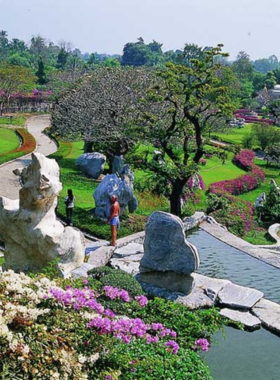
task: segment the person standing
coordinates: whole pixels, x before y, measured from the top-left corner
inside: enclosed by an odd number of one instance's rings
[[[120,228],[120,222],[119,218],[120,212],[120,206],[118,201],[117,200],[117,196],[113,195],[110,199],[112,206],[111,204],[110,211],[110,215],[106,222],[108,225],[110,222],[111,228],[111,242],[112,246],[115,246],[116,244],[117,232],[117,228]]]
[[[75,195],[74,197],[72,189],[68,189],[67,194],[67,195],[65,198],[66,211],[66,215],[67,225],[70,226],[68,225],[72,226],[73,224],[72,220],[73,218],[74,201],[76,200]]]

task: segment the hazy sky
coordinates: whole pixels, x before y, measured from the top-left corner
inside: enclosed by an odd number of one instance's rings
[[[83,52],[114,53],[121,54],[124,45],[128,42],[135,42],[139,36],[143,37],[146,43],[150,42],[154,39],[159,42],[163,43],[163,50],[174,50],[183,48],[185,43],[195,43],[201,46],[214,46],[219,43],[224,43],[224,50],[230,53],[231,59],[235,59],[238,52],[244,50],[254,59],[267,57],[275,53],[280,60],[280,0],[140,0],[0,0],[0,30],[7,30],[9,39],[19,38],[29,42],[31,37],[38,34],[56,43],[60,40],[71,42]]]

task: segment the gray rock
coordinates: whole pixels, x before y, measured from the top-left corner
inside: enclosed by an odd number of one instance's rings
[[[183,295],[187,295],[192,291],[194,283],[194,278],[188,275],[171,272],[160,272],[154,271],[156,272],[146,272],[137,274],[137,280],[141,283],[147,283],[169,290],[169,291],[182,293]]]
[[[138,206],[138,202],[134,195],[131,187],[126,184],[126,182],[119,178],[115,173],[111,175],[106,175],[102,181],[96,189],[93,194],[95,201],[96,206],[95,213],[96,216],[102,219],[107,219],[110,214],[110,208],[111,206],[110,199],[112,195],[116,195],[121,208],[121,215],[128,206],[129,212],[134,212]]]
[[[17,272],[25,272],[27,271],[36,272],[40,271],[47,266],[50,262],[58,259],[57,268],[62,276],[67,277],[72,270],[82,265],[85,254],[84,243],[84,238],[80,231],[71,227],[65,227],[56,219],[55,210],[57,203],[57,198],[63,186],[59,180],[59,168],[55,160],[46,158],[43,154],[37,153],[33,153],[30,165],[22,170],[17,172],[20,175],[22,186],[19,193],[19,200],[11,200],[4,197],[0,197],[0,233],[5,243],[5,263],[2,267],[6,270],[11,269]]]
[[[118,248],[114,251],[114,257],[119,258],[134,255],[138,253],[144,253],[144,249],[143,244],[140,244],[132,242],[133,243],[130,243],[125,246]],[[141,257],[142,258],[143,254]]]
[[[103,266],[107,265],[109,261],[113,255],[115,247],[111,246],[103,246],[97,249],[89,255],[88,264],[94,265],[93,266],[94,268]]]
[[[114,158],[112,164],[112,171],[113,175],[115,173],[121,175],[121,174],[123,170],[124,163],[124,159],[122,155],[120,156],[114,156]]]
[[[185,231],[190,230],[198,226],[199,226],[200,223],[205,220],[205,213],[203,212],[195,212],[192,216],[184,218],[183,221],[184,229]]]
[[[134,255],[129,257],[129,260],[123,259],[118,259],[112,258],[110,261],[110,266],[114,268],[115,269],[119,269],[124,270],[124,271],[133,275],[137,275],[135,274],[139,273],[139,265],[140,259],[142,256],[142,254],[138,254],[140,255]]]
[[[280,305],[277,304],[271,301],[265,299],[261,299],[258,303],[256,303],[252,310],[252,312],[255,316],[259,318],[265,327],[266,327],[270,330],[275,332],[280,333]]]
[[[259,291],[254,289],[241,286],[230,283],[225,286],[218,294],[220,304],[229,306],[233,308],[243,309],[247,309],[251,308],[263,297],[263,293]]]
[[[160,297],[168,300],[175,301],[176,301],[177,298],[181,296],[184,296],[184,294],[177,292],[177,293],[157,286],[152,284],[141,282],[140,281],[141,286],[146,294],[149,296],[154,297]],[[138,279],[136,275],[137,281]]]
[[[71,277],[75,278],[84,277],[88,277],[88,271],[94,268],[94,266],[87,263],[84,263],[83,265],[77,268],[71,272]]]
[[[261,326],[261,322],[258,318],[254,316],[249,312],[233,310],[227,308],[225,308],[220,311],[221,315],[233,321],[242,323],[245,327],[252,329],[257,328]]]
[[[212,278],[195,273],[191,275],[194,279],[196,288],[200,288],[211,300],[215,302],[217,297],[219,293],[226,285],[231,284],[233,284],[228,280]]]
[[[189,274],[196,270],[199,266],[199,257],[196,248],[185,239],[184,228],[182,221],[177,217],[168,213],[156,211],[150,216],[145,228],[144,256],[140,264],[140,272],[155,271],[172,271],[178,273]]]
[[[77,158],[76,162],[76,166],[84,173],[95,179],[97,179],[103,171],[106,160],[106,156],[102,154],[97,152],[92,152],[94,153],[87,153],[83,154]]]
[[[176,302],[182,304],[187,308],[191,310],[202,308],[211,307],[215,306],[214,305],[214,301],[206,295],[203,289],[202,289],[195,287],[191,293],[189,295],[185,296],[181,296],[177,297]]]

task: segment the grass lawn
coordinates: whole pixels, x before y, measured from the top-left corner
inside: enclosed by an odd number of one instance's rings
[[[26,117],[22,116],[23,115],[19,116],[16,115],[12,118],[11,119],[8,115],[7,117],[4,116],[0,118],[0,125],[18,126],[24,126],[26,121]]]
[[[13,129],[3,128],[5,127],[0,127],[0,143],[1,141],[0,148],[0,154],[6,153],[10,151],[18,148],[20,144],[19,137],[18,137]]]

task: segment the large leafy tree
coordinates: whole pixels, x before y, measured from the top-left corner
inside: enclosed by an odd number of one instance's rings
[[[92,147],[100,149],[111,159],[116,155],[122,155],[126,153],[134,142],[131,132],[137,119],[138,119],[144,104],[141,100],[145,97],[145,92],[149,84],[150,76],[149,72],[143,69],[123,68],[108,68],[104,67],[96,70],[90,75],[85,76],[75,88],[68,91],[59,99],[52,114],[52,131],[64,138],[69,139],[83,138],[85,141],[86,150],[90,151]]]
[[[223,72],[227,69],[215,62],[215,58],[218,54],[224,56],[220,45],[206,52],[202,59],[195,59],[189,67],[182,65],[176,65],[168,63],[166,69],[158,72],[158,84],[151,90],[148,98],[150,109],[145,115],[147,126],[143,130],[143,138],[153,143],[157,141],[162,152],[162,160],[158,163],[150,161],[150,169],[161,179],[165,179],[165,183],[170,185],[170,212],[176,215],[181,215],[181,199],[187,182],[197,170],[198,164],[204,153],[204,143],[203,134],[210,122],[225,116],[230,117],[235,107],[231,97],[230,79],[227,70],[225,82]]]

